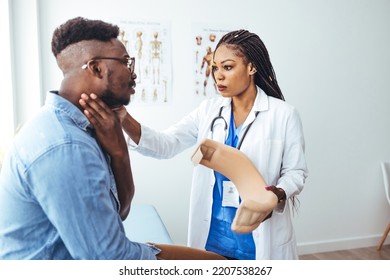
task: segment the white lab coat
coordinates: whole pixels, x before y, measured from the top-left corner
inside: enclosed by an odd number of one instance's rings
[[[252,161],[261,173],[268,185],[274,185],[284,189],[288,198],[301,192],[307,175],[307,170],[304,152],[304,139],[302,126],[298,112],[290,105],[285,102],[267,95],[258,88],[258,93],[252,109],[244,123],[241,132],[240,139],[249,124],[254,121],[243,142],[241,149]],[[145,155],[157,158],[170,158],[206,138],[224,142],[226,134],[223,121],[217,121],[214,126],[214,133],[210,131],[211,122],[219,113],[221,106],[223,106],[222,115],[229,126],[231,111],[231,98],[218,97],[211,99],[207,99],[197,108],[175,125],[160,133],[145,126],[141,126],[141,138],[138,146],[133,143],[129,145]],[[262,223],[253,233],[256,249],[256,259],[298,259],[296,241],[291,219],[290,206],[291,201],[287,201],[275,209],[271,218]],[[210,224],[212,205],[212,196],[215,179],[212,169],[199,165],[194,168],[190,201],[188,245],[197,248],[204,249],[207,240]],[[260,112],[256,119],[255,114],[256,110]]]

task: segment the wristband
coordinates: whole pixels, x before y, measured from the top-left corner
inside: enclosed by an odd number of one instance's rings
[[[276,195],[278,199],[278,203],[282,202],[282,201],[286,200],[286,194],[284,190],[280,188],[276,188],[276,187],[272,185],[273,186],[269,186],[265,187],[266,190],[271,191]]]

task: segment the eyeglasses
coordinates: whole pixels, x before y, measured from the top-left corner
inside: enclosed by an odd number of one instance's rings
[[[135,57],[126,57],[122,58],[114,57],[95,57],[91,59],[85,64],[81,66],[82,69],[86,69],[91,62],[97,60],[101,60],[105,59],[114,60],[118,61],[124,64],[126,64],[126,66],[131,73],[134,73],[135,63]]]

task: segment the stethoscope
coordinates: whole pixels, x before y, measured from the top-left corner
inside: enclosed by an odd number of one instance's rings
[[[222,111],[224,107],[223,105],[222,107],[220,107],[219,113],[211,122],[210,130],[211,132],[211,139],[213,139],[214,127],[215,123],[219,120],[223,120],[225,135],[225,140],[226,142],[227,135],[227,131],[228,125],[225,119],[222,115]],[[249,124],[242,137],[237,147],[237,149],[240,149],[243,142],[247,134],[253,123],[256,119],[259,113],[259,111],[256,111],[255,114],[255,119]]]

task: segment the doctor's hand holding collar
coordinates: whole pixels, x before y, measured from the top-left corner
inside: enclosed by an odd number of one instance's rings
[[[276,190],[286,198],[276,206],[271,217],[265,221],[250,234],[238,234],[232,231],[230,227],[238,206],[241,200],[233,183],[221,174],[203,166],[194,167],[191,197],[188,239],[188,245],[194,247],[218,253],[230,259],[298,259],[296,241],[291,219],[291,212],[295,196],[301,192],[308,173],[304,152],[305,146],[302,126],[299,114],[295,108],[284,101],[284,97],[279,87],[267,49],[259,36],[246,30],[238,30],[225,34],[218,43],[214,52],[211,72],[221,96],[205,100],[199,106],[177,123],[163,131],[157,131],[141,124],[125,111],[124,107],[115,109],[121,120],[123,129],[129,135],[129,146],[144,155],[159,158],[171,158],[186,149],[198,144],[205,138],[209,138],[241,150],[253,163],[264,178],[268,186],[276,186]],[[90,106],[99,106],[91,100]]]

